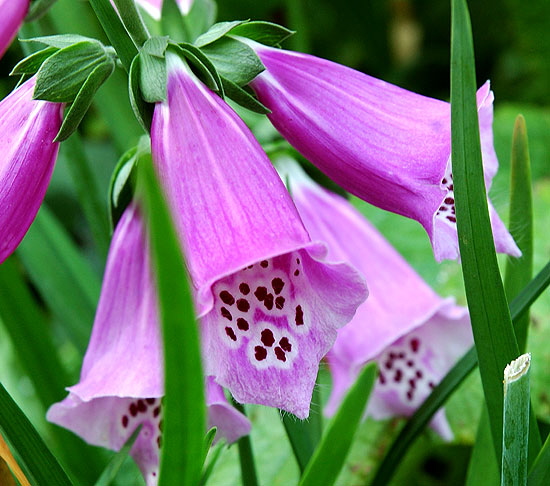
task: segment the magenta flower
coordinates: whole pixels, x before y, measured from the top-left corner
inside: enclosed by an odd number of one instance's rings
[[[136,0],[136,3],[142,7],[153,19],[158,20],[161,18],[161,15],[163,0]],[[192,6],[194,0],[175,0],[184,16],[189,12]],[[110,1],[113,2],[113,0]]]
[[[325,190],[312,181],[295,162],[287,159],[279,166],[286,177],[297,208],[312,238],[325,240],[329,247],[329,258],[349,262],[363,273],[369,285],[369,299],[359,307],[353,320],[338,331],[338,338],[327,356],[333,380],[333,388],[326,410],[330,415],[335,412],[348,389],[355,381],[362,367],[369,361],[376,360],[379,366],[379,377],[366,412],[378,420],[392,416],[411,415],[456,361],[473,343],[467,309],[456,305],[453,299],[441,299],[363,216],[346,200]],[[449,438],[453,435],[441,410],[431,425],[444,437]]]
[[[30,0],[0,0],[0,10],[2,13],[2,20],[0,23],[0,58],[2,56],[9,46],[19,29],[28,11]]]
[[[151,271],[148,243],[139,211],[133,204],[124,213],[116,229],[112,240],[99,303],[89,346],[85,356],[79,383],[69,388],[69,396],[50,408],[47,415],[48,420],[73,431],[91,444],[119,450],[140,423],[142,429],[130,453],[140,468],[149,486],[157,485],[158,477],[159,451],[162,433],[163,366],[156,294]],[[206,384],[209,425],[218,427],[217,437],[223,437],[231,442],[248,433],[251,425],[246,418],[226,402],[222,388],[209,377]]]
[[[308,55],[269,47],[244,39],[253,47],[267,69],[250,84],[260,101],[272,111],[268,116],[279,132],[308,159],[346,190],[376,206],[418,220],[429,234],[437,261],[457,258],[458,254],[452,173],[450,158],[450,104],[413,93],[338,64]],[[492,123],[493,115],[493,95],[487,82],[477,93],[486,187],[487,191],[499,165],[493,147]],[[518,257],[521,253],[489,202],[496,250]]]
[[[333,344],[337,329],[352,318],[357,307],[366,298],[366,287],[361,277],[348,264],[323,262],[326,250],[322,243],[312,243],[285,188],[264,152],[247,127],[228,105],[198,80],[178,56],[168,53],[168,101],[156,104],[151,131],[153,159],[167,195],[182,243],[195,293],[196,307],[200,319],[206,372],[228,389],[238,401],[256,403],[283,408],[301,418],[307,417],[319,362]]]
[[[17,247],[34,219],[43,199],[52,174],[58,151],[59,144],[53,141],[61,125],[62,117],[62,104],[32,100],[35,79],[31,78],[0,102],[0,151],[2,155],[0,162],[0,264],[4,261]]]

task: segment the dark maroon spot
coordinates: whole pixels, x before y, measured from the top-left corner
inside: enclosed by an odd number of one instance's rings
[[[162,433],[163,427],[163,420],[161,419],[158,424],[158,428],[160,432],[161,431]]]
[[[299,264],[300,264],[300,259],[298,258],[296,258],[296,263]]]
[[[393,361],[392,359],[388,359],[385,363],[385,367],[388,369],[391,369],[393,365]]]
[[[263,268],[267,268],[268,266],[268,261],[266,260],[264,260],[260,262],[260,266]]]
[[[455,185],[451,184],[448,186],[449,190],[454,191],[454,186]]]
[[[439,206],[439,211],[446,211],[447,209],[447,207],[445,206],[441,206],[440,208]]]
[[[299,270],[295,270],[294,272],[294,276],[299,276],[300,272]]]
[[[403,352],[399,352],[397,356],[400,359],[404,359],[405,357],[405,353]]]
[[[237,308],[242,312],[248,312],[249,308],[250,310],[250,305],[248,301],[245,299],[238,299],[237,302]]]
[[[416,373],[416,377],[420,379],[423,377],[423,374],[421,370],[417,370]]]
[[[248,295],[250,291],[250,288],[248,284],[243,282],[243,283],[240,284],[239,287],[240,292],[244,295]]]
[[[252,269],[254,265],[250,265],[246,268],[248,269]]]
[[[219,296],[222,301],[226,304],[231,306],[232,305],[234,304],[235,300],[235,299],[231,293],[225,290],[221,292],[220,292]]]
[[[303,311],[301,305],[297,305],[296,308],[295,321],[296,325],[303,325],[304,323],[304,316]]]
[[[435,383],[431,382],[428,383],[429,388],[433,389],[434,387],[435,389]]]
[[[122,424],[125,429],[128,426],[129,420],[128,416],[126,415],[125,414],[122,418]]]
[[[220,311],[222,316],[230,321],[232,321],[232,315],[229,310],[224,307],[222,307]]]
[[[259,286],[254,293],[255,297],[259,300],[257,301],[263,301],[265,298],[268,292],[267,293],[267,288],[262,286]]]
[[[447,184],[447,180],[445,177],[442,181],[442,185],[443,183],[444,185]]]
[[[134,417],[137,415],[138,411],[138,409],[135,403],[131,403],[129,409],[130,414]]]
[[[412,360],[408,360],[410,361],[406,361],[408,362],[406,363],[408,367],[412,367],[414,366],[414,362]]]
[[[147,406],[143,400],[139,399],[137,403],[137,406],[138,412],[142,412],[142,413],[146,411],[147,410]]]
[[[257,346],[253,349],[255,349],[255,356],[256,360],[261,361],[267,358],[267,351],[264,347],[260,346]]]
[[[155,403],[156,399],[154,398],[148,398],[144,400],[148,403],[147,404],[151,405]]]
[[[153,476],[156,476],[157,474],[156,470],[155,472],[154,470],[152,473]]]
[[[281,361],[286,362],[286,357],[285,352],[281,348],[277,346],[274,350],[275,352],[276,358]]]
[[[412,401],[413,397],[413,392],[414,391],[411,390],[407,391],[406,395],[409,400]]]
[[[415,389],[416,387],[416,382],[414,378],[410,379],[409,378],[408,382],[411,388],[411,389]]]
[[[381,373],[379,373],[379,380],[381,384],[385,384],[386,382],[385,376]]]
[[[280,294],[280,293],[284,287],[285,283],[281,278],[274,278],[271,283],[273,289],[276,295]]]
[[[153,411],[153,417],[155,418],[159,416],[160,412],[160,406],[157,406]]]
[[[397,353],[396,353],[392,351],[392,352],[389,353],[390,360],[391,359],[397,359],[398,355],[397,357]]]
[[[157,438],[157,442],[158,448],[161,448],[162,442],[161,436],[158,436]]]
[[[238,318],[237,321],[237,326],[240,330],[245,331],[249,330],[249,323],[243,318]]]
[[[261,333],[261,340],[264,345],[268,347],[271,347],[275,341],[272,331],[269,329],[264,329]]]
[[[279,344],[282,349],[287,352],[291,352],[292,348],[292,346],[287,337],[283,337],[279,342]]]
[[[394,381],[398,383],[400,382],[403,376],[402,371],[399,369],[397,369],[394,376]]]
[[[412,338],[410,342],[411,349],[414,353],[418,352],[419,346],[420,344],[419,339],[415,338]]]
[[[450,205],[454,204],[454,198],[450,197],[446,197],[444,201],[446,205],[447,204]]]
[[[237,338],[234,331],[231,327],[225,327],[225,330],[227,335],[231,340],[236,341],[237,339]]]
[[[449,216],[445,217],[450,221],[454,223],[456,223],[456,217],[452,216],[447,215]]]
[[[277,309],[283,309],[284,307],[285,300],[284,297],[280,296],[278,296],[275,300],[275,305]]]
[[[265,309],[272,310],[273,308],[274,302],[274,298],[273,294],[270,293],[265,297],[264,302],[264,306],[267,308]]]

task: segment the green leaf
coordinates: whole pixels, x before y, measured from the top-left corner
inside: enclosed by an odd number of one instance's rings
[[[112,73],[115,67],[114,63],[102,63],[97,66],[88,76],[85,81],[81,86],[74,100],[66,110],[63,121],[59,131],[56,136],[55,141],[61,142],[67,139],[78,127],[89,108],[97,91]]]
[[[79,43],[86,43],[97,44],[101,45],[101,43],[95,39],[88,37],[76,34],[62,34],[58,35],[53,35],[49,36],[35,37],[24,39],[24,42],[36,42],[44,44],[48,46],[54,47],[58,49],[63,49]]]
[[[470,21],[465,0],[452,0],[451,76],[451,111],[453,176],[460,252],[466,293],[482,383],[490,421],[496,457],[501,457],[502,441],[503,400],[500,384],[504,367],[520,353],[515,336],[497,262],[488,211],[482,164],[476,101],[475,70]],[[533,428],[533,434],[539,433]]]
[[[386,486],[395,471],[395,464],[399,464],[409,447],[439,409],[477,365],[476,347],[472,347],[454,366],[410,418],[393,442],[380,465],[371,484],[373,486]],[[550,284],[550,263],[548,263],[511,303],[510,310],[514,322],[526,313],[531,305]]]
[[[188,14],[183,17],[188,37],[186,40],[190,42],[194,41],[199,36],[210,28],[215,22],[217,14],[217,3],[213,0],[194,0]]]
[[[222,440],[217,443],[212,450],[209,461],[205,466],[202,473],[201,479],[198,486],[202,486],[206,485],[209,478],[222,452],[225,447],[225,441]]]
[[[192,65],[198,72],[200,78],[211,90],[217,92],[223,99],[224,93],[223,84],[221,78],[212,62],[209,59],[199,48],[191,44],[185,43],[181,43],[174,47],[178,49],[180,54],[182,54]]]
[[[264,115],[272,112],[261,103],[249,89],[248,87],[241,87],[221,75],[221,80],[224,90],[226,96],[245,108],[256,113]]]
[[[170,37],[178,41],[191,42],[193,39],[189,30],[189,25],[185,22],[181,12],[177,3],[175,0],[163,0],[161,12],[161,22],[162,32],[166,34]]]
[[[33,98],[55,102],[72,102],[80,91],[83,84],[92,73],[99,67],[105,64],[111,66],[111,72],[114,67],[114,61],[107,53],[103,45],[97,41],[83,41],[59,50],[51,56],[43,63],[38,72]]]
[[[502,461],[501,471],[501,486],[525,486],[527,482],[530,400],[530,390],[529,375],[531,354],[524,354],[505,367],[504,374],[504,395]]]
[[[512,146],[509,230],[522,252],[522,256],[518,258],[508,258],[506,266],[505,279],[504,284],[508,299],[514,298],[529,281],[532,277],[533,265],[533,214],[530,161],[526,127],[524,117],[519,115],[515,122]],[[525,348],[527,340],[529,321],[528,311],[514,326],[519,347],[522,352]]]
[[[244,23],[248,21],[227,21],[225,22],[219,22],[215,24],[206,32],[198,37],[193,43],[198,47],[202,47],[215,41],[221,38],[235,27]]]
[[[136,177],[135,169],[137,166],[139,148],[136,146],[128,150],[119,160],[111,176],[109,187],[109,201],[111,229],[115,228],[124,211],[131,201],[133,197]]]
[[[164,56],[168,43],[168,37],[155,37],[147,40],[139,54],[140,67],[139,71],[140,83],[140,90],[145,101],[149,103],[161,102],[166,100],[167,68]]]
[[[141,91],[141,68],[140,55],[138,54],[132,61],[129,71],[129,77],[128,81],[129,85],[129,94],[131,106],[135,116],[145,132],[149,132],[152,121],[153,106],[145,102],[143,99]]]
[[[377,371],[375,363],[371,363],[363,369],[354,385],[349,391],[336,414],[329,423],[322,439],[300,480],[299,486],[319,485],[330,486],[336,481],[338,475],[344,464],[348,452],[352,444],[355,433],[363,416],[366,405],[375,381]]]
[[[230,34],[245,37],[266,45],[273,46],[277,46],[286,39],[294,34],[295,32],[277,24],[263,21],[251,21],[237,26],[230,31]]]
[[[265,67],[253,49],[244,43],[232,38],[225,37],[209,44],[201,49],[212,62],[221,76],[240,86],[244,86],[254,79],[257,75],[264,71]]]
[[[25,22],[31,22],[38,19],[44,15],[48,10],[57,0],[35,0],[29,5],[29,10],[25,18]]]
[[[19,62],[13,69],[10,74],[11,75],[35,74],[40,68],[43,62],[59,50],[55,47],[48,47],[32,54],[27,57]]]
[[[30,422],[0,383],[0,432],[10,444],[21,460],[20,464],[29,479],[34,486],[72,486],[72,483],[56,459],[47,447]]]
[[[95,313],[95,309],[99,296],[101,283],[98,276],[79,252],[78,248],[52,213],[43,205],[27,234],[17,251],[33,283],[48,307],[59,320],[71,339],[82,355],[86,349]],[[60,377],[59,391],[70,384],[65,377]],[[59,393],[47,405],[60,398]],[[48,382],[54,379],[45,378]]]
[[[528,478],[528,486],[547,486],[550,482],[550,434],[546,439],[544,444],[531,469]]]
[[[203,464],[204,448],[204,435],[206,427],[206,410],[198,327],[195,316],[191,292],[178,238],[172,222],[168,208],[153,170],[152,159],[141,159],[138,174],[150,238],[157,286],[163,336],[165,372],[164,423],[159,484],[192,485],[199,483]]]
[[[115,479],[121,467],[127,458],[133,445],[142,429],[143,424],[139,424],[134,431],[122,447],[113,457],[98,479],[94,486],[109,486]]]

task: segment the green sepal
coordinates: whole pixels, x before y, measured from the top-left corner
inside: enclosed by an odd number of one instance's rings
[[[32,75],[36,73],[40,68],[43,62],[58,51],[60,49],[53,47],[48,47],[39,51],[35,52],[22,60],[17,64],[15,66],[10,73],[10,75],[20,75],[27,74]]]
[[[143,136],[140,140],[137,146],[133,147],[123,154],[119,160],[111,176],[109,187],[109,211],[111,226],[114,229],[127,206],[129,205],[133,197],[135,189],[137,177],[136,168],[140,158],[145,154],[150,154],[150,141],[148,136]]]
[[[230,31],[230,34],[245,37],[263,44],[270,46],[278,46],[285,40],[294,34],[295,32],[277,24],[263,21],[250,21],[252,22],[243,23],[237,26]]]
[[[168,35],[172,38],[179,41],[188,41],[192,40],[189,30],[189,26],[181,12],[178,5],[175,0],[163,0],[162,2],[160,23],[162,32]]]
[[[223,22],[219,22],[215,24],[207,31],[199,36],[193,43],[198,47],[203,47],[223,37],[233,29],[237,26],[249,21],[227,21]]]
[[[215,66],[220,75],[240,86],[244,86],[254,79],[259,74],[265,70],[265,67],[253,49],[244,43],[236,39],[228,37],[223,37],[201,49]]]
[[[88,76],[73,101],[66,110],[62,125],[54,141],[60,142],[67,139],[77,128],[92,103],[94,95],[101,86],[108,78],[114,70],[115,64],[102,63],[97,66]]]
[[[49,9],[57,0],[35,0],[29,5],[29,10],[25,18],[25,22],[30,22],[38,19],[46,13]]]
[[[167,73],[165,59],[165,52],[168,45],[168,37],[154,37],[147,40],[143,46],[139,54],[140,70],[139,68],[140,90],[143,98],[146,102],[151,103],[160,102],[166,100],[166,93]]]
[[[272,112],[257,99],[249,89],[248,87],[242,87],[222,76],[221,77],[225,95],[229,98],[241,106],[256,113],[264,115]]]
[[[141,69],[140,54],[136,55],[132,61],[129,72],[129,93],[130,103],[135,116],[138,121],[143,128],[145,132],[149,132],[152,121],[152,116],[153,108],[151,104],[145,102],[143,99],[140,86],[141,79]]]
[[[87,83],[87,78],[101,66],[103,71],[111,73],[115,66],[114,54],[109,51],[98,41],[83,41],[61,49],[46,59],[38,71],[33,99],[37,99],[55,102],[72,102],[81,92],[83,84]]]
[[[22,39],[23,42],[36,42],[60,49],[82,42],[91,42],[100,43],[95,39],[77,34],[60,34],[58,35],[45,36]]]
[[[181,44],[173,45],[191,64],[196,70],[199,77],[211,90],[217,92],[223,99],[224,95],[223,83],[220,76],[215,66],[205,54],[197,47],[188,43],[179,43]]]

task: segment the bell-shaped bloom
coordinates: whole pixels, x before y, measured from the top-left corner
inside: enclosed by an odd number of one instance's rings
[[[0,9],[2,21],[0,23],[0,58],[2,56],[9,46],[19,29],[28,10],[29,6],[30,0],[0,0]]]
[[[158,20],[161,18],[161,15],[163,0],[136,0],[136,3],[144,9],[153,19]],[[183,15],[186,15],[190,10],[192,6],[194,0],[175,0],[178,6]],[[113,3],[113,0],[110,1]]]
[[[173,214],[195,293],[196,308],[201,321],[202,344],[206,370],[240,402],[256,403],[282,408],[301,418],[308,416],[311,396],[320,361],[333,344],[337,329],[352,318],[358,305],[366,298],[366,285],[355,269],[344,263],[325,262],[326,247],[321,243],[312,243],[281,180],[262,149],[245,124],[227,104],[198,80],[178,56],[167,53],[168,77],[167,100],[155,106],[151,134],[153,159]]]
[[[47,415],[48,420],[73,431],[91,444],[119,450],[139,424],[142,429],[131,450],[131,454],[143,473],[148,486],[156,486],[158,478],[159,452],[162,438],[162,418],[163,374],[162,349],[155,285],[150,266],[149,247],[138,207],[131,204],[124,213],[113,236],[91,339],[84,360],[79,383],[69,388],[69,396],[50,408]],[[250,432],[249,420],[226,402],[222,388],[209,377],[206,382],[206,398],[208,407],[209,425],[218,427],[217,436],[233,441]]]
[[[428,233],[437,260],[458,258],[458,248],[451,163],[450,104],[419,95],[338,64],[309,55],[269,47],[246,40],[254,49],[267,69],[250,84],[262,103],[271,110],[269,118],[278,131],[303,155],[347,191],[378,207],[419,221]],[[493,118],[493,95],[487,82],[478,92],[477,97],[486,189],[490,189],[491,181],[497,170],[498,162],[493,146],[492,122]],[[496,250],[518,257],[521,253],[489,202]]]
[[[379,368],[379,375],[366,412],[376,419],[411,415],[445,374],[473,343],[467,309],[456,305],[453,298],[441,299],[371,224],[345,199],[326,190],[313,182],[294,161],[286,159],[278,165],[289,182],[289,187],[299,212],[312,238],[325,240],[329,247],[329,259],[348,261],[363,273],[369,285],[369,299],[359,307],[353,320],[338,331],[338,337],[327,357],[333,380],[333,388],[325,411],[330,415],[335,412],[350,386],[354,383],[362,367],[369,361],[377,360]],[[449,438],[453,435],[441,410],[431,424],[444,437]]]
[[[0,151],[3,155],[0,159],[0,264],[16,249],[36,215],[44,197],[54,168],[59,146],[54,140],[62,122],[62,104],[32,100],[35,79],[31,78],[15,90],[0,102]]]

